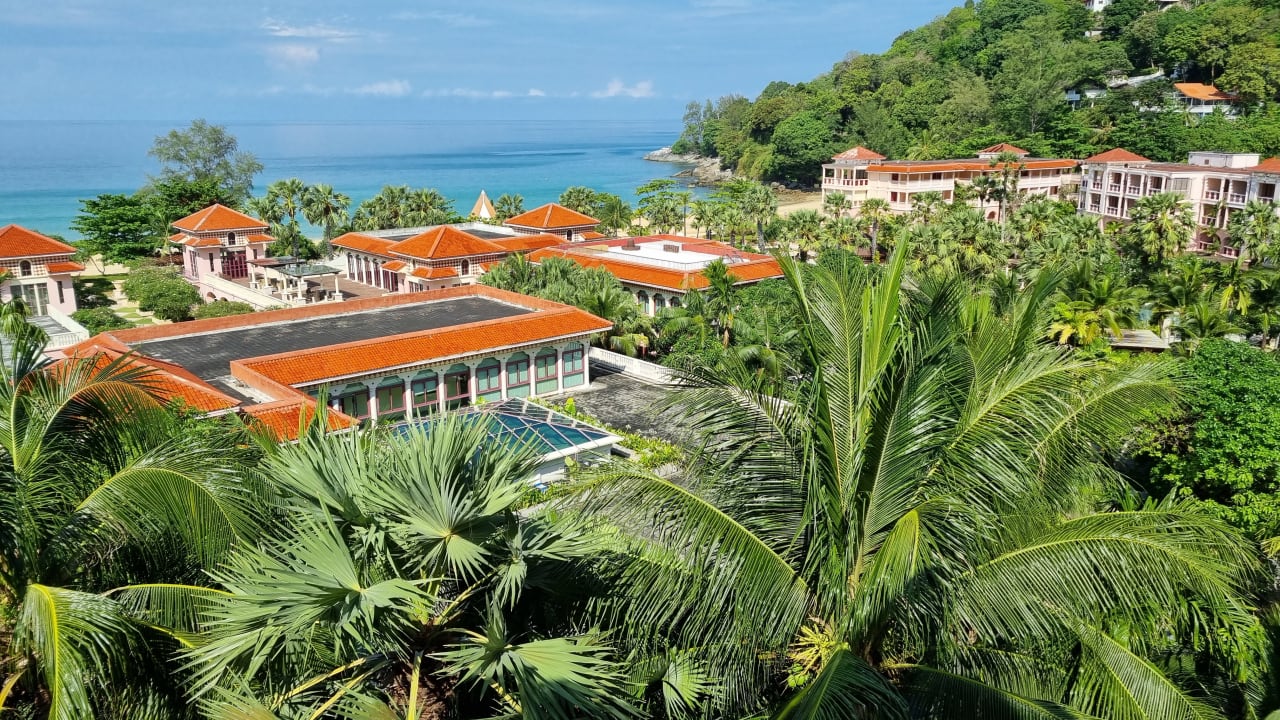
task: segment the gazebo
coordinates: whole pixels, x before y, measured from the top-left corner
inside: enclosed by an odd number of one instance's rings
[[[343,298],[339,284],[339,270],[330,266],[305,263],[291,257],[273,257],[248,260],[250,288],[277,295],[286,303],[301,304],[323,299],[338,301]],[[335,277],[332,292],[323,288],[318,279],[331,275]]]

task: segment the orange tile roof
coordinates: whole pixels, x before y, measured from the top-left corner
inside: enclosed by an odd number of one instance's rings
[[[1020,155],[1027,155],[1028,151],[1008,143],[1000,143],[979,151],[979,155],[986,154],[996,154],[1004,152],[1008,152]]]
[[[833,156],[832,160],[882,160],[886,157],[860,145]]]
[[[204,232],[260,228],[264,230],[268,227],[267,223],[217,203],[172,223],[174,227],[190,232]]]
[[[504,224],[511,226],[542,229],[563,229],[576,227],[595,226],[599,224],[599,220],[581,213],[574,211],[555,203],[550,203],[508,219]]]
[[[332,240],[331,245],[366,253],[390,257],[390,249],[397,242],[354,232],[350,232]]]
[[[519,235],[509,238],[496,239],[491,242],[508,252],[522,252],[564,244],[565,238],[559,235],[545,234],[536,234],[534,235]],[[584,238],[591,236],[603,238],[602,234],[591,232],[593,233],[583,233]]]
[[[1127,162],[1150,162],[1150,160],[1137,154],[1122,148],[1115,148],[1090,157],[1081,162],[1086,163],[1104,163]]]
[[[178,232],[173,234],[168,238],[170,242],[177,243],[183,243],[188,236],[184,232]]]
[[[601,332],[612,327],[612,323],[572,307],[560,306],[556,309],[522,315],[400,335],[371,341],[362,341],[231,362],[233,376],[257,375],[284,385],[313,384],[393,368],[478,354],[509,347]]]
[[[1251,172],[1268,173],[1275,173],[1280,174],[1280,157],[1274,157],[1263,161],[1258,165],[1252,168],[1250,168]]]
[[[308,397],[304,399],[294,399],[262,404],[245,408],[245,414],[248,418],[251,426],[256,425],[268,432],[280,442],[297,440],[304,423],[310,423],[315,415],[317,403]],[[331,408],[326,410],[325,417],[326,426],[329,431],[336,431],[356,427],[360,423],[355,419]]]
[[[398,272],[407,266],[407,263],[402,261],[391,261],[382,264],[382,269],[391,272]]]
[[[265,234],[252,234],[248,236],[247,240],[252,243],[264,242],[269,243],[276,241],[273,236]]]
[[[427,279],[440,279],[454,277],[458,277],[458,271],[453,268],[436,268],[417,268],[412,271],[411,275],[418,278]]]
[[[67,360],[58,361],[55,365],[75,359],[93,358],[98,370],[121,357],[126,357],[125,365],[132,368],[140,366],[150,371],[145,381],[148,392],[163,402],[177,400],[198,411],[206,413],[228,410],[241,402],[225,394],[180,366],[137,353],[128,353],[120,350],[120,343],[109,340],[101,341],[99,336],[67,349]]]
[[[14,224],[10,224],[0,227],[0,258],[13,258],[32,257],[50,255],[68,255],[76,252],[75,248],[64,243]]]
[[[52,274],[57,273],[79,272],[84,270],[85,266],[79,263],[67,261],[49,263],[46,265],[47,271]]]
[[[453,258],[505,252],[503,248],[494,243],[453,227],[445,225],[430,230],[397,243],[389,251],[395,255],[426,260]]]
[[[603,268],[625,283],[676,291],[707,288],[710,284],[701,271],[685,271],[648,265],[588,251],[584,252],[582,247],[563,246],[536,251],[529,256],[531,261],[538,262],[550,257],[562,257],[589,268]],[[729,272],[735,279],[735,285],[784,276],[782,270],[776,259],[769,256],[740,252],[733,248],[713,241],[692,241],[685,243],[685,249],[728,257],[733,256],[744,258],[746,262],[735,262],[729,266]],[[628,241],[624,239],[620,241],[611,241],[605,246],[617,246]],[[659,238],[676,236],[653,236]]]
[[[223,243],[221,239],[214,237],[199,238],[189,237],[181,243],[188,247],[198,248],[219,246]]]
[[[1174,83],[1174,88],[1183,95],[1195,99],[1209,101],[1219,100],[1220,101],[1234,101],[1238,99],[1238,96],[1222,91],[1212,85],[1197,83]]]
[[[603,239],[607,237],[605,234],[599,232],[593,231],[588,231],[580,233],[580,237],[584,240],[588,240]]]

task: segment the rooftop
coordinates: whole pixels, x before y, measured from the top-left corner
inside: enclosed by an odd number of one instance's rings
[[[833,156],[832,160],[837,161],[864,160],[882,160],[886,157],[863,146],[857,146]]]
[[[1213,85],[1198,83],[1174,83],[1174,88],[1183,95],[1195,99],[1205,101],[1237,101],[1237,96],[1220,90]]]
[[[256,218],[219,204],[215,204],[172,223],[173,227],[190,232],[204,232],[257,229],[268,229],[268,224]]]
[[[549,257],[566,257],[585,267],[603,267],[624,282],[672,290],[703,289],[708,283],[702,271],[715,260],[724,261],[739,283],[752,282],[767,278],[783,276],[781,269],[774,257],[739,250],[724,243],[672,235],[645,236],[559,246],[535,251],[529,258],[537,262]]]
[[[248,399],[238,383],[230,380],[230,363],[234,360],[321,348],[338,344],[372,340],[409,333],[526,314],[531,310],[482,296],[450,298],[341,314],[262,323],[170,338],[129,342],[126,332],[122,339],[140,353],[181,366],[222,391]]]
[[[1122,148],[1113,148],[1113,149],[1097,154],[1086,159],[1081,162],[1088,163],[1138,162],[1150,162],[1149,159],[1137,154]]]
[[[510,226],[540,229],[563,229],[579,227],[594,227],[600,223],[597,219],[570,209],[555,203],[550,203],[510,218],[504,223]]]
[[[75,252],[75,248],[56,240],[14,224],[0,226],[0,258],[16,258],[52,255],[68,255]]]

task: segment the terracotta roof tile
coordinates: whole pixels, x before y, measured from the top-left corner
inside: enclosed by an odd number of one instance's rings
[[[188,237],[182,244],[188,247],[198,248],[209,247],[216,247],[222,245],[222,240],[215,237],[208,237],[204,238]]]
[[[1174,88],[1182,94],[1193,99],[1209,101],[1234,101],[1238,99],[1238,96],[1222,91],[1212,85],[1197,83],[1174,83]]]
[[[561,306],[557,309],[523,315],[401,335],[373,341],[363,341],[245,360],[231,361],[232,374],[243,379],[245,374],[258,375],[280,384],[291,385],[317,383],[391,368],[476,354],[505,347],[528,344],[607,330],[612,324],[576,308]]]
[[[118,342],[102,342],[98,336],[67,350],[68,360],[57,361],[56,365],[80,358],[94,358],[95,364],[99,369],[122,357],[128,357],[125,361],[128,367],[142,367],[150,371],[145,381],[150,392],[163,402],[178,400],[197,411],[207,413],[226,410],[239,405],[239,401],[227,395],[178,365],[140,354],[121,352]]]
[[[50,255],[69,255],[75,252],[75,248],[65,243],[13,224],[0,227],[0,258],[13,258],[32,257]]]
[[[988,160],[944,160],[942,161],[894,161],[866,166],[867,172],[892,172],[908,174],[916,174],[938,172],[989,172],[1000,169],[1000,165],[992,166]],[[1050,169],[1072,169],[1079,163],[1070,159],[1050,159],[1030,158],[1018,161],[1017,165],[1025,170]]]
[[[247,237],[247,240],[251,243],[262,243],[260,242],[270,243],[276,241],[273,236],[265,234],[252,234]]]
[[[379,255],[385,257],[390,257],[390,249],[397,242],[359,233],[351,232],[338,237],[331,241],[332,245],[365,253]]]
[[[403,261],[391,261],[382,264],[382,269],[391,272],[397,272],[407,267],[407,263]]]
[[[580,237],[584,240],[588,240],[603,239],[608,237],[602,233],[594,231],[588,231],[580,233]]]
[[[53,262],[47,264],[47,272],[53,274],[60,273],[77,272],[82,271],[86,268],[82,264],[69,261],[63,261],[61,262]]]
[[[576,227],[595,226],[599,224],[599,220],[581,213],[574,211],[555,203],[550,203],[508,219],[504,224],[511,226],[542,229],[564,229]]]
[[[534,235],[518,235],[513,237],[493,240],[492,243],[509,252],[522,252],[565,244],[565,238],[559,235],[545,234],[536,234]],[[588,236],[603,238],[604,236],[598,233],[582,233],[585,239],[594,239]]]
[[[410,274],[414,277],[425,279],[441,279],[454,277],[458,277],[458,271],[453,268],[416,268]]]
[[[281,442],[297,440],[299,436],[299,430],[315,416],[316,402],[307,397],[307,399],[287,400],[247,407],[245,413],[251,424],[260,426]],[[330,432],[352,428],[358,425],[357,420],[338,411],[327,409],[325,415],[326,426]]]
[[[1280,174],[1280,158],[1274,157],[1265,160],[1255,167],[1250,168],[1251,172],[1270,173]]]
[[[483,239],[453,227],[444,225],[399,242],[390,248],[390,252],[399,256],[425,260],[454,258],[505,252],[503,248],[488,240]]]
[[[174,227],[190,232],[205,232],[246,229],[266,229],[268,224],[258,219],[219,204],[215,204],[172,223]]]
[[[833,156],[832,160],[884,160],[885,156],[868,149],[862,146],[857,146]]]
[[[979,155],[986,154],[996,154],[1004,152],[1008,152],[1020,155],[1028,155],[1028,151],[1008,143],[1000,143],[979,151]]]
[[[1084,163],[1104,163],[1127,162],[1151,162],[1149,159],[1122,148],[1115,148],[1090,157],[1082,161]]]

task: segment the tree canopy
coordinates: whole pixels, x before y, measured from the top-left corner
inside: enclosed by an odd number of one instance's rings
[[[187,129],[176,129],[156,138],[149,152],[161,165],[160,176],[152,179],[154,183],[177,179],[198,183],[210,183],[237,205],[247,199],[253,190],[253,178],[262,171],[263,166],[252,153],[240,150],[238,140],[224,126],[211,124],[203,119],[196,119]]]

